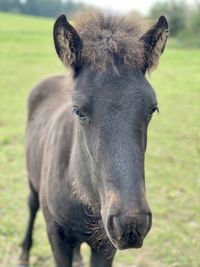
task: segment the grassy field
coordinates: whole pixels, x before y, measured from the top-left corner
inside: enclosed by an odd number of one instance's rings
[[[148,200],[153,212],[153,226],[142,249],[119,252],[116,257],[114,267],[130,266],[145,267],[200,267],[200,135],[199,123],[200,119],[200,50],[179,50],[167,49],[162,58],[160,66],[149,78],[157,93],[160,111],[160,115],[155,115],[150,127],[146,163],[146,177]],[[54,51],[52,39],[52,32],[53,20],[0,14],[0,163],[0,267],[12,267],[16,266],[19,251],[19,245],[24,233],[27,216],[26,198],[28,193],[24,154],[24,134],[26,115],[26,99],[33,85],[46,76],[53,74],[65,72]],[[53,263],[50,248],[48,243],[42,214],[40,212],[35,227],[35,243],[32,251],[31,262],[33,267],[52,267]],[[88,262],[88,249],[83,245],[83,252],[86,262]]]

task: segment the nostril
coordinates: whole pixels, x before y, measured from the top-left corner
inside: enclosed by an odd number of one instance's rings
[[[147,234],[151,228],[152,222],[152,214],[153,213],[149,212],[147,214]]]
[[[116,216],[112,215],[109,215],[107,219],[107,230],[109,235],[113,236],[114,234],[115,225],[114,224],[114,217]]]
[[[152,221],[152,216],[151,212],[146,212],[148,213],[144,213],[140,215],[140,218],[137,225],[137,230],[138,234],[143,235],[141,236],[145,237],[149,231],[151,227]]]
[[[115,231],[118,237],[118,239],[120,239],[122,235],[122,231],[120,223],[117,217],[115,215],[113,218],[113,225],[115,229]]]
[[[109,231],[110,235],[115,236],[117,235],[118,238],[122,237],[121,236],[121,230],[120,223],[117,216],[113,215],[110,215],[107,220],[107,230]]]
[[[107,229],[109,230],[113,228],[113,217],[115,216],[111,215],[107,218]]]

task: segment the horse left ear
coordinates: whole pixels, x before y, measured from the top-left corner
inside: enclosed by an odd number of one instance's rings
[[[53,35],[54,39],[55,48],[58,55],[61,60],[65,66],[70,66],[74,69],[75,73],[79,71],[80,70],[81,60],[82,49],[83,45],[82,41],[74,27],[69,23],[65,15],[61,15],[56,21],[54,25]]]
[[[139,39],[144,43],[145,53],[145,62],[144,71],[149,70],[156,67],[159,63],[159,59],[165,48],[165,46],[168,36],[169,33],[168,24],[167,20],[165,16],[161,16],[155,24]]]

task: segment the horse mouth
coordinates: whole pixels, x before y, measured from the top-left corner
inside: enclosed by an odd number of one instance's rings
[[[128,235],[124,236],[119,239],[111,237],[110,233],[108,236],[111,242],[115,247],[117,249],[122,250],[134,248],[134,249],[141,248],[143,246],[144,236],[140,235],[139,237],[137,234],[137,236],[132,233],[131,233]]]
[[[143,238],[139,238],[131,240],[126,241],[128,240],[121,240],[123,241],[119,242],[118,247],[118,249],[122,250],[126,249],[135,248],[133,249],[141,248],[143,245]]]

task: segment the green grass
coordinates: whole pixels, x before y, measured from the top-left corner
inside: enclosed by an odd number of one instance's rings
[[[148,200],[153,212],[153,227],[145,241],[143,248],[138,250],[130,250],[119,252],[116,257],[114,266],[161,267],[200,267],[200,255],[199,251],[200,241],[200,174],[199,170],[200,162],[200,133],[199,129],[200,113],[200,50],[183,50],[167,49],[161,60],[160,66],[149,78],[156,91],[160,109],[160,114],[154,116],[149,130],[148,147],[146,162],[146,179]],[[26,99],[33,85],[46,76],[53,74],[65,72],[54,51],[52,37],[53,20],[40,19],[0,13],[0,148],[0,267],[15,267],[20,250],[19,244],[23,236],[27,218],[27,212],[26,199],[28,191],[24,155],[24,134],[26,115]],[[40,213],[35,226],[35,243],[31,255],[32,266],[52,267],[53,263],[42,214]],[[83,250],[86,262],[88,261],[88,250],[84,245]]]

